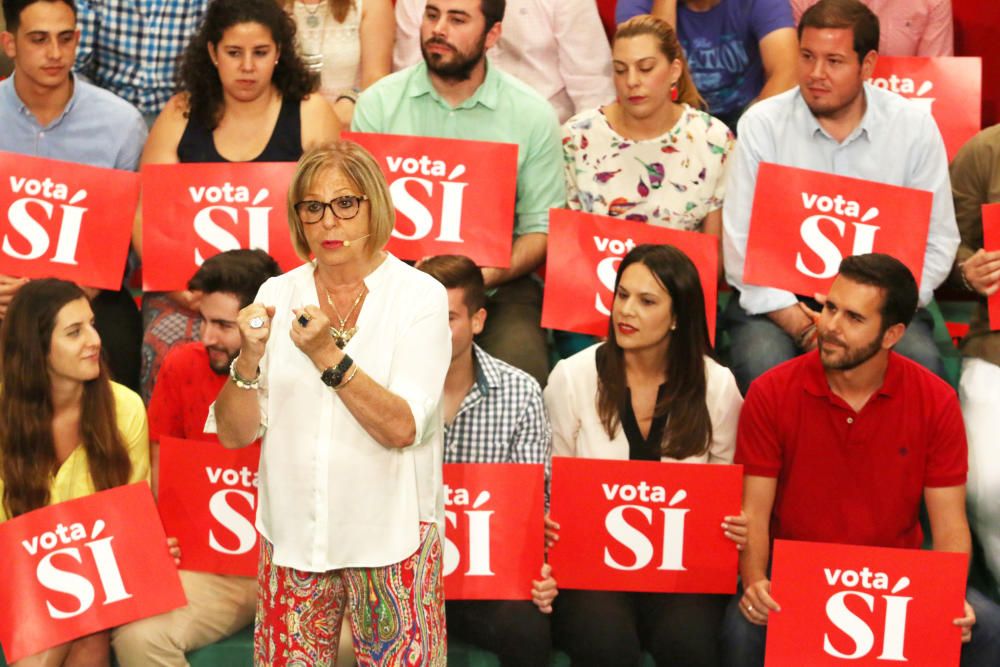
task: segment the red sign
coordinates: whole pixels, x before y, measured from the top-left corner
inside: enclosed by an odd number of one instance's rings
[[[143,256],[143,289],[149,291],[185,290],[188,281],[205,259],[224,251],[243,248],[258,248],[264,250],[277,260],[284,272],[299,266],[304,262],[294,252],[287,220],[287,190],[296,167],[294,162],[276,163],[198,163],[143,166],[142,170]]]
[[[924,263],[933,193],[925,191],[761,162],[758,172],[748,238],[743,278],[746,283],[783,289],[805,296],[826,292],[836,276],[843,257],[876,252],[889,254],[903,262],[911,271],[919,284]]]
[[[769,614],[765,666],[770,667],[880,666],[903,663],[911,667],[958,667],[962,632],[952,621],[963,616],[968,555],[913,549],[898,549],[776,540],[774,547],[771,594],[782,610]]]
[[[982,217],[984,244],[984,248],[990,251],[1000,251],[1000,203],[982,205]],[[1000,290],[988,298],[989,325],[991,330],[1000,330]]]
[[[481,266],[509,267],[515,211],[518,145],[510,144],[415,136],[344,132],[342,138],[357,142],[372,153],[383,170],[398,216],[387,249],[398,257],[408,260],[418,260],[428,256],[444,254],[459,254],[467,256]]]
[[[0,212],[4,212],[0,244],[0,273],[27,278],[57,277],[90,287],[118,290],[122,283],[139,191],[139,177],[136,173],[0,152],[0,172],[4,173],[0,187]]]
[[[444,483],[446,527],[444,550],[445,597],[452,599],[526,600],[531,598],[532,580],[538,578],[544,558],[544,469],[542,465],[508,463],[444,464]]]
[[[932,114],[944,139],[949,162],[963,144],[981,129],[982,69],[981,59],[977,57],[901,57],[879,56],[873,75],[869,81],[872,85],[898,93]]]
[[[715,236],[694,232],[674,230],[642,223],[563,209],[551,209],[546,277],[541,326],[599,336],[607,336],[615,279],[620,261],[634,246],[645,243],[672,245],[685,253],[694,263],[698,271],[704,295],[709,335],[714,342],[718,275],[718,240]]]
[[[737,587],[737,545],[724,536],[721,526],[723,517],[740,513],[742,486],[742,466],[731,465],[588,459],[554,456],[551,489],[551,519],[560,524],[559,539],[548,555],[554,574],[561,588],[648,592],[733,593]]]
[[[186,601],[147,483],[139,482],[42,508],[0,524],[0,553],[4,554],[4,585],[0,587],[0,642],[9,663],[89,634],[184,606]]]
[[[182,554],[182,569],[233,575],[256,576],[258,557],[258,535],[254,524],[257,501],[257,475],[260,452],[259,444],[236,450],[225,449],[221,444],[164,437],[160,442],[159,491],[159,510],[167,535],[178,538]]]

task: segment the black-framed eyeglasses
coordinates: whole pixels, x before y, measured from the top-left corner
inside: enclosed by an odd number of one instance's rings
[[[295,204],[294,210],[303,224],[314,224],[321,221],[325,213],[325,209],[329,208],[335,217],[342,220],[352,219],[358,214],[361,203],[369,199],[366,195],[343,195],[326,202],[314,200],[304,200]]]

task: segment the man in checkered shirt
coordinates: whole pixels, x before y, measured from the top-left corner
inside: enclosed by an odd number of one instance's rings
[[[198,28],[209,0],[133,0],[125,3],[120,0],[77,0],[81,39],[78,50],[75,70],[95,84],[112,92],[137,107],[149,126],[175,91],[174,74],[179,57]]]
[[[530,375],[486,353],[472,341],[482,329],[486,320],[485,291],[481,270],[467,257],[446,254],[425,260],[418,267],[447,287],[452,338],[452,358],[444,386],[445,463],[531,463],[545,465],[547,486],[551,454],[551,432],[539,384]],[[548,564],[543,564],[540,580],[534,582],[531,601],[445,601],[449,636],[465,640],[496,653],[504,666],[515,665],[521,667],[548,666],[551,652],[549,617],[556,584],[550,575]]]

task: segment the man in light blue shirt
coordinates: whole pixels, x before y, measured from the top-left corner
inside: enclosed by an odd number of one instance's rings
[[[729,172],[723,216],[724,260],[727,280],[736,290],[720,321],[731,340],[731,367],[744,394],[752,380],[773,366],[815,347],[815,326],[808,308],[818,304],[784,290],[744,284],[743,273],[758,164],[768,162],[923,190],[933,192],[932,211],[920,290],[921,307],[896,350],[942,376],[945,371],[932,338],[933,320],[924,308],[933,299],[933,290],[947,278],[959,244],[944,143],[932,117],[899,96],[864,83],[876,65],[879,34],[878,18],[859,0],[823,0],[804,14],[799,27],[799,87],[754,105],[739,122],[739,140]]]
[[[80,36],[74,2],[70,0],[3,0],[6,29],[0,36],[4,52],[14,61],[14,75],[0,84],[0,151],[132,171],[137,170],[147,133],[146,125],[136,109],[113,94],[82,81],[71,73]],[[117,381],[137,389],[141,338],[141,318],[128,291],[91,292],[97,324],[113,375]],[[0,275],[0,319],[5,315],[7,304],[26,279]]]
[[[485,51],[499,40],[505,5],[503,0],[428,0],[420,30],[423,62],[379,80],[360,96],[351,124],[354,131],[439,137],[518,144],[514,237],[509,268],[483,268],[487,288],[497,288],[488,303],[490,318],[478,342],[487,352],[531,374],[543,387],[548,377],[548,358],[545,332],[540,328],[541,289],[530,274],[542,264],[546,253],[549,209],[565,206],[565,188],[562,178],[563,161],[560,132],[555,113],[547,101],[526,84],[486,64]]]

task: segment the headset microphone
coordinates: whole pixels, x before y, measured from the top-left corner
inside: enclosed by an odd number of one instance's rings
[[[353,240],[345,240],[342,245],[346,248],[351,247],[352,243],[362,240],[370,236],[370,234],[366,234]]]

